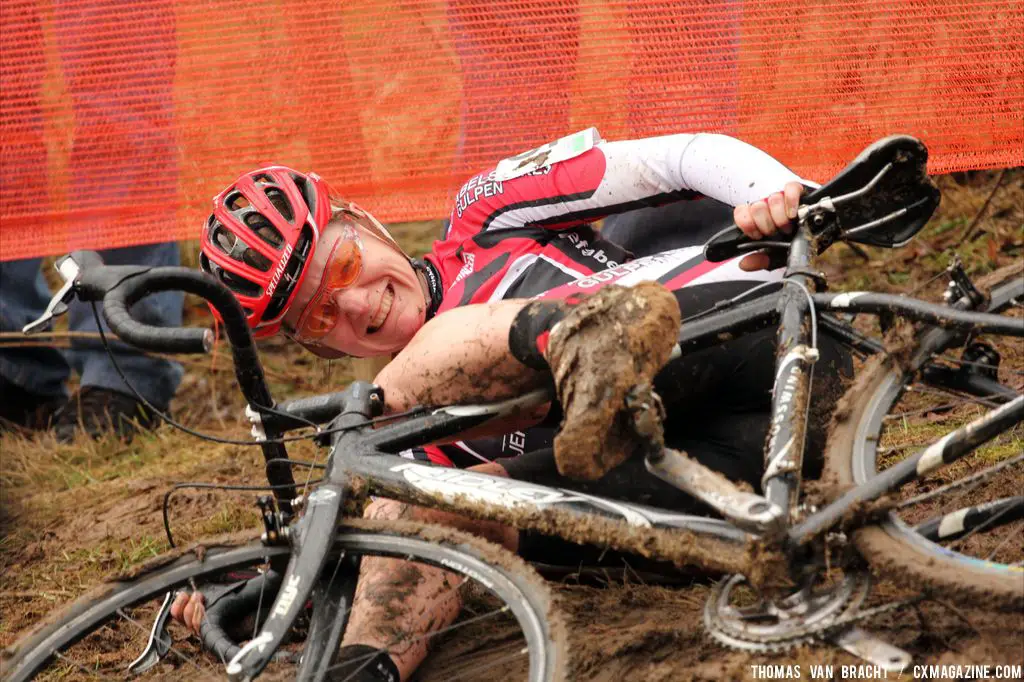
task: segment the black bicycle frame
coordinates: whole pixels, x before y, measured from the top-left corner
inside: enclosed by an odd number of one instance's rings
[[[551,399],[539,393],[491,405],[446,407],[375,429],[368,425],[383,405],[379,389],[361,381],[338,393],[299,400],[267,410],[273,404],[242,309],[228,290],[210,276],[182,268],[93,268],[75,274],[74,291],[84,301],[103,299],[108,322],[124,341],[155,350],[203,351],[208,345],[207,333],[192,329],[166,330],[148,327],[130,318],[128,306],[146,294],[169,289],[190,291],[216,303],[232,345],[239,386],[251,407],[247,411],[268,462],[267,475],[278,497],[292,550],[282,584],[260,633],[229,662],[227,673],[235,678],[251,679],[266,666],[317,586],[343,507],[358,491],[496,520],[522,527],[681,564],[691,563],[710,571],[746,574],[754,561],[747,549],[757,536],[725,521],[600,498],[576,492],[426,464],[394,455],[403,449],[453,437],[469,429]],[[890,469],[791,528],[791,517],[798,497],[812,368],[815,356],[809,324],[816,309],[876,313],[884,310],[906,318],[942,325],[925,334],[913,367],[969,330],[1024,337],[1024,321],[965,310],[971,303],[962,299],[952,308],[877,293],[816,294],[811,268],[812,240],[806,226],[800,227],[791,245],[782,291],[708,313],[684,325],[678,340],[683,352],[718,344],[722,339],[778,323],[778,352],[763,485],[765,502],[781,509],[781,527],[768,529],[779,544],[795,548],[826,529],[854,505],[869,501],[917,476],[949,462],[1021,420],[1024,398],[1003,393],[995,399],[1006,404],[956,431],[901,465]],[[289,466],[280,460],[286,453],[276,437],[291,429],[328,420],[331,446],[324,482],[305,498],[306,514],[289,526],[294,481]],[[311,631],[310,651],[336,651],[344,617],[329,609],[318,609]],[[993,293],[993,307],[1024,294],[1024,281]],[[309,660],[300,671],[300,679],[322,679],[328,666]],[[856,342],[856,334],[833,319],[821,329]],[[95,265],[96,255],[78,251],[82,264]]]
[[[448,439],[491,420],[502,419],[551,399],[544,391],[490,405],[445,407],[374,430],[360,423],[373,415],[379,402],[375,387],[358,381],[343,392],[318,400],[304,399],[308,415],[329,401],[342,412],[327,428],[354,427],[333,433],[324,483],[306,498],[306,515],[291,527],[293,551],[284,583],[293,589],[280,591],[260,635],[232,660],[228,673],[255,675],[266,665],[312,593],[341,511],[353,490],[483,518],[682,565],[691,564],[711,572],[747,573],[754,558],[747,550],[758,535],[739,529],[725,521],[596,497],[568,489],[560,489],[410,460],[393,454],[430,441]],[[803,433],[806,428],[806,398],[785,397],[785,392],[808,392],[813,355],[808,327],[810,292],[795,286],[778,295],[700,319],[680,334],[680,341],[694,348],[709,345],[722,334],[752,329],[780,319],[773,427],[767,462],[787,457],[785,468],[777,465],[765,498],[788,510],[798,495]],[[783,542],[793,549],[810,540],[856,505],[870,501],[916,477],[952,461],[1020,421],[1024,412],[1024,397],[1019,397],[948,435],[933,446],[857,488],[793,528],[785,523]],[[1006,329],[1006,319],[995,315],[950,310],[949,327],[932,334],[932,347],[939,348],[960,326],[1024,336],[1024,322]],[[931,316],[939,312],[917,301],[885,301],[894,312]],[[318,651],[335,651],[341,628],[323,628],[313,644]],[[821,300],[822,305],[851,312],[861,312],[858,297]],[[295,402],[281,408],[299,415]],[[731,319],[724,328],[715,319],[720,316]],[[789,266],[797,271],[803,255]],[[1002,292],[1004,299],[1024,292]]]

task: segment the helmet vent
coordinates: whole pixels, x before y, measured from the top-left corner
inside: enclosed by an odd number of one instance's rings
[[[222,281],[233,291],[236,293],[255,298],[261,295],[261,289],[259,285],[244,278],[219,268],[217,273]]]
[[[270,270],[272,262],[262,254],[250,248],[247,248],[242,255],[242,261],[246,264],[265,272]]]
[[[252,176],[252,181],[255,183],[265,183],[274,184],[275,180],[269,175],[265,173],[261,173],[256,175]]]
[[[212,239],[226,254],[232,254],[235,246],[238,240],[236,235],[228,230],[224,229],[219,223],[214,223]]]
[[[258,236],[265,242],[276,249],[280,249],[284,243],[284,238],[281,234],[271,223],[266,217],[254,211],[247,214],[244,219],[245,224]]]
[[[265,193],[268,199],[282,216],[290,223],[294,223],[294,213],[289,202],[283,192],[277,187],[265,189]]]
[[[225,200],[224,205],[232,212],[248,207],[251,205],[248,199],[239,192],[236,191],[230,194]]]
[[[315,214],[315,191],[306,178],[293,174],[292,178],[299,190],[310,212]]]

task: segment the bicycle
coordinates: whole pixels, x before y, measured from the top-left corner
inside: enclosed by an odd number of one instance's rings
[[[704,610],[704,625],[714,639],[733,647],[769,652],[824,638],[888,670],[907,666],[908,654],[860,629],[859,622],[895,606],[861,610],[870,586],[868,566],[912,586],[1000,609],[1024,610],[1024,567],[1010,536],[989,539],[1024,518],[1024,495],[983,499],[983,483],[1004,481],[1021,467],[1024,454],[1001,454],[965,470],[954,467],[986,442],[1013,431],[1024,415],[1024,396],[998,381],[999,354],[978,335],[1024,337],[1024,320],[1003,313],[1019,310],[1024,299],[1024,267],[1003,269],[976,286],[959,266],[952,267],[946,306],[874,292],[815,293],[822,278],[813,268],[814,257],[837,240],[891,247],[904,245],[922,228],[938,204],[938,192],[925,173],[926,149],[916,139],[897,135],[872,144],[832,181],[804,197],[792,239],[751,243],[732,227],[706,244],[708,260],[721,260],[761,248],[786,257],[785,284],[776,292],[750,292],[686,322],[677,337],[681,352],[712,346],[722,338],[778,324],[779,349],[761,496],[747,491],[678,452],[646,446],[646,468],[716,510],[720,518],[696,516],[412,461],[394,454],[408,447],[457,434],[551,399],[545,390],[490,405],[440,407],[381,417],[381,390],[361,381],[340,392],[274,404],[241,308],[229,290],[203,273],[180,268],[107,267],[89,252],[75,252],[57,263],[66,283],[34,328],[39,328],[71,298],[101,302],[110,327],[120,338],[141,348],[169,352],[207,352],[213,342],[210,330],[149,328],[130,317],[129,306],[154,290],[179,289],[204,297],[221,313],[254,436],[262,448],[275,500],[261,497],[264,531],[259,541],[243,543],[238,536],[171,552],[84,597],[21,640],[6,657],[9,680],[29,680],[48,665],[90,672],[104,662],[90,642],[106,626],[117,646],[138,630],[148,633],[146,649],[130,666],[133,673],[146,672],[170,654],[209,673],[250,680],[267,668],[305,680],[327,679],[346,623],[360,555],[395,556],[444,568],[480,585],[475,594],[491,610],[452,625],[471,628],[479,619],[510,612],[525,644],[508,644],[529,681],[567,680],[570,659],[566,631],[542,578],[524,561],[491,544],[452,529],[345,518],[370,494],[484,518],[727,576],[714,587]],[[841,493],[824,499],[800,498],[809,389],[819,329],[870,358],[838,409],[825,456],[826,475],[840,485]],[[969,397],[987,411],[903,458],[886,449],[886,424],[900,417],[904,401],[929,397],[917,385]],[[201,635],[203,648],[218,656],[212,668],[194,652],[175,649],[166,628],[172,592],[215,578]],[[300,496],[285,446],[288,431],[310,427],[329,452],[318,486]],[[891,334],[883,344],[831,313],[871,315],[924,323],[912,336]],[[903,510],[947,494],[966,506],[923,520]],[[930,491],[917,490],[918,480],[941,469],[952,480]],[[959,421],[959,406],[912,404]],[[230,631],[245,614],[254,615],[250,636]],[[946,350],[961,346],[966,352],[951,368]],[[85,648],[84,662],[66,653],[80,641]]]

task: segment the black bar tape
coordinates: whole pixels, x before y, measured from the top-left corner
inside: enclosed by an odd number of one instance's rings
[[[200,623],[200,636],[203,648],[213,653],[221,660],[227,662],[232,660],[240,651],[240,647],[231,639],[220,625],[211,623],[205,616]]]
[[[104,316],[111,329],[119,338],[136,347],[151,351],[169,353],[204,353],[209,351],[213,340],[212,332],[204,328],[171,328],[157,327],[139,322],[132,317],[124,297],[115,294],[104,299]]]
[[[184,268],[173,267],[132,270],[105,267],[83,273],[80,284],[83,290],[93,290],[103,288],[106,292],[103,297],[104,316],[114,333],[125,342],[146,350],[173,353],[199,353],[208,352],[212,346],[213,336],[211,331],[203,328],[157,327],[140,321],[131,315],[131,306],[148,295],[169,290],[181,290],[201,295],[210,289],[216,289],[216,283],[206,280],[206,274]],[[125,276],[113,282],[108,281],[122,272]]]
[[[510,351],[515,358],[528,367],[543,371],[548,370],[548,365],[543,353],[546,346],[546,335],[571,309],[571,305],[561,300],[533,301],[524,306],[515,317],[510,328],[508,340]]]

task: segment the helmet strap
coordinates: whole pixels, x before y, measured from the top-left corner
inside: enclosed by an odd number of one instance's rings
[[[430,300],[428,302],[425,320],[428,321],[434,317],[441,303],[443,297],[443,293],[441,279],[435,267],[428,261],[414,258],[410,258],[409,261],[415,271],[422,273],[426,281]]]

